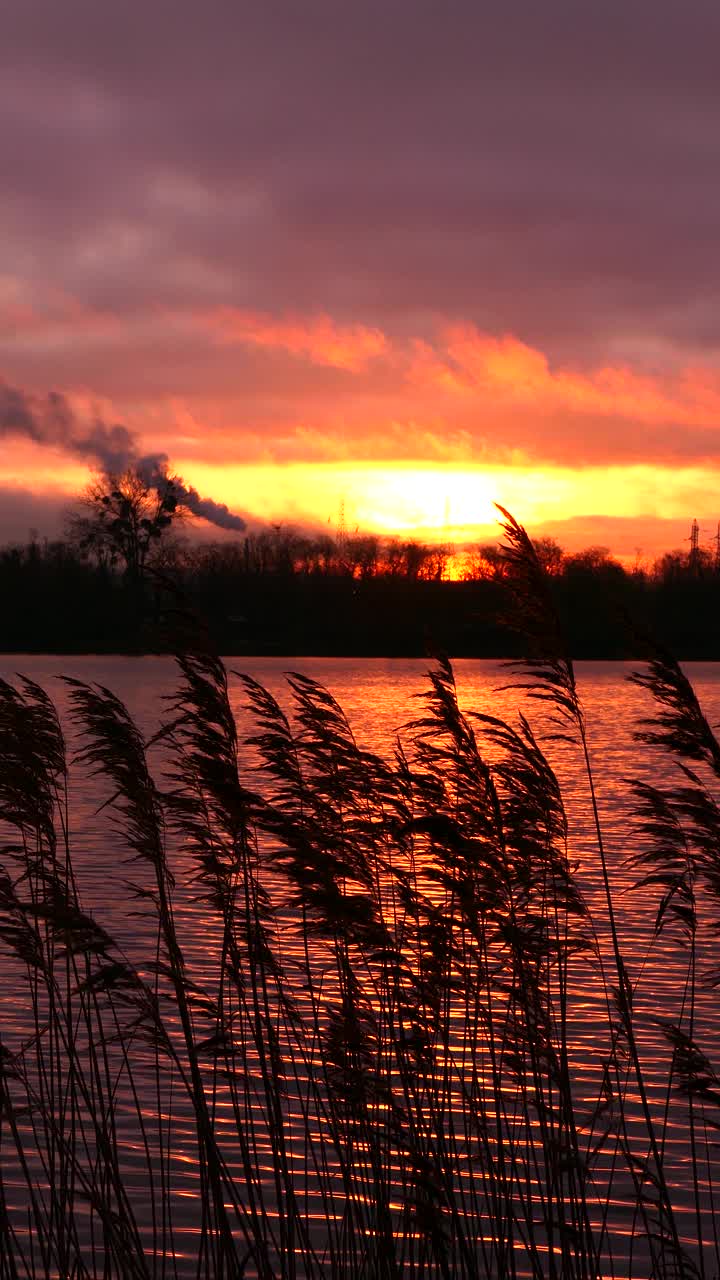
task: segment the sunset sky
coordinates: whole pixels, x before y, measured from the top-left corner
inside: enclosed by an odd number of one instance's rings
[[[536,534],[552,534],[569,548],[599,543],[628,558],[683,545],[695,517],[709,543],[720,519],[720,253],[720,6],[707,0],[505,0],[254,0],[229,2],[29,0],[4,6],[0,26],[0,540],[57,532],[66,503],[88,480],[95,439],[122,423],[139,454],[165,452],[186,483],[252,521],[336,526],[342,501],[348,528],[458,541],[494,536],[494,500],[505,505]]]

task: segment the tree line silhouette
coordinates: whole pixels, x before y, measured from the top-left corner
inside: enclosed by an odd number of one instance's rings
[[[513,657],[517,650],[505,559],[495,543],[460,549],[368,534],[338,537],[305,533],[281,525],[215,544],[182,537],[184,512],[169,480],[163,493],[148,489],[130,472],[120,479],[95,481],[68,518],[64,538],[0,547],[0,598],[4,603],[0,648],[6,652],[165,652],[174,646],[167,624],[168,609],[188,608],[202,617],[219,649],[228,654],[258,654],[420,656],[441,650],[457,656]],[[701,548],[666,553],[651,566],[625,567],[600,546],[569,553],[551,538],[534,543],[549,578],[575,657],[622,658],[635,656],[647,631],[685,659],[714,659],[720,651],[720,567],[717,557]]]

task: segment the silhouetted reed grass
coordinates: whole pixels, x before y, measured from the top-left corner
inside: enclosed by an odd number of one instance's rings
[[[0,1276],[237,1277],[566,1277],[718,1275],[720,1256],[715,1209],[720,1079],[698,1039],[696,1007],[700,983],[720,981],[720,965],[698,947],[699,929],[720,925],[720,747],[682,670],[662,653],[632,677],[656,702],[637,738],[670,754],[678,769],[666,788],[633,783],[638,826],[631,843],[639,883],[659,896],[654,934],[672,940],[686,975],[677,1019],[658,1009],[670,1061],[663,1106],[652,1106],[636,1006],[642,958],[624,955],[581,702],[546,578],[524,530],[505,512],[508,557],[530,656],[510,677],[550,715],[550,731],[583,760],[604,906],[592,913],[568,848],[568,819],[561,787],[534,729],[522,713],[515,724],[460,708],[451,663],[439,658],[403,744],[389,760],[362,749],[333,696],[307,676],[290,675],[291,716],[249,676],[240,676],[253,728],[240,742],[224,665],[212,654],[189,652],[178,658],[179,684],[160,731],[146,744],[122,703],[108,689],[68,680],[79,765],[100,777],[131,868],[127,907],[142,914],[150,952],[137,964],[82,906],[70,834],[67,750],[56,709],[33,682],[0,683],[0,947],[27,1034],[0,1028]],[[684,1186],[668,1176],[668,1124],[681,1096],[687,1117],[689,1158]],[[207,932],[209,962],[202,980],[188,958],[178,892]],[[579,1008],[590,988],[600,991],[590,1082]],[[197,1176],[190,1204],[178,1191],[181,1158]],[[149,766],[153,751],[165,762],[160,777]]]

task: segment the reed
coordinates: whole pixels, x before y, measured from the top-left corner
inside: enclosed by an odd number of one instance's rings
[[[178,658],[178,689],[156,734],[146,743],[122,703],[106,688],[68,681],[78,766],[95,774],[114,822],[113,847],[129,861],[126,914],[141,913],[145,954],[137,956],[83,907],[74,857],[68,751],[56,707],[37,684],[0,684],[0,943],[6,990],[13,992],[13,1019],[0,1033],[0,1276],[317,1278],[708,1276],[720,1274],[716,1199],[720,1077],[700,1042],[696,1007],[701,983],[720,981],[720,965],[708,945],[720,922],[720,746],[679,666],[658,651],[633,678],[654,700],[655,711],[637,730],[645,749],[669,752],[677,769],[665,789],[631,780],[638,823],[628,852],[643,890],[658,895],[653,937],[676,950],[684,976],[678,1017],[654,1011],[668,1046],[668,1074],[661,1106],[651,1095],[642,1017],[642,958],[625,956],[581,699],[543,569],[524,530],[505,512],[506,554],[529,657],[509,677],[544,712],[545,739],[522,712],[514,724],[461,707],[450,662],[437,658],[417,712],[391,759],[362,750],[332,694],[304,675],[289,676],[290,713],[248,676],[240,676],[252,730],[240,741],[222,661],[201,649]],[[583,762],[604,906],[593,913],[569,849],[565,798],[547,754],[556,737]],[[594,1077],[581,1079],[583,998],[590,987],[600,992]],[[685,1185],[669,1174],[668,1127],[681,1106],[688,1121]],[[202,964],[197,963],[198,920],[209,944]]]

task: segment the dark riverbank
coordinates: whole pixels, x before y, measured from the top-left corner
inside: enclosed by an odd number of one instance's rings
[[[54,551],[4,553],[0,565],[0,652],[112,653],[170,652],[178,646],[176,611],[186,608],[203,619],[219,652],[256,655],[421,657],[440,650],[458,657],[514,657],[520,650],[513,624],[512,592],[503,573],[468,581],[430,581],[386,574],[361,579],[337,573],[240,572],[237,565],[206,563],[165,573],[163,584],[148,578],[139,590],[115,571],[81,562],[57,547]],[[720,659],[720,576],[714,569],[703,572],[629,573],[612,561],[568,563],[549,581],[573,654],[580,659],[628,659],[642,655],[641,635],[648,631],[684,660]]]

